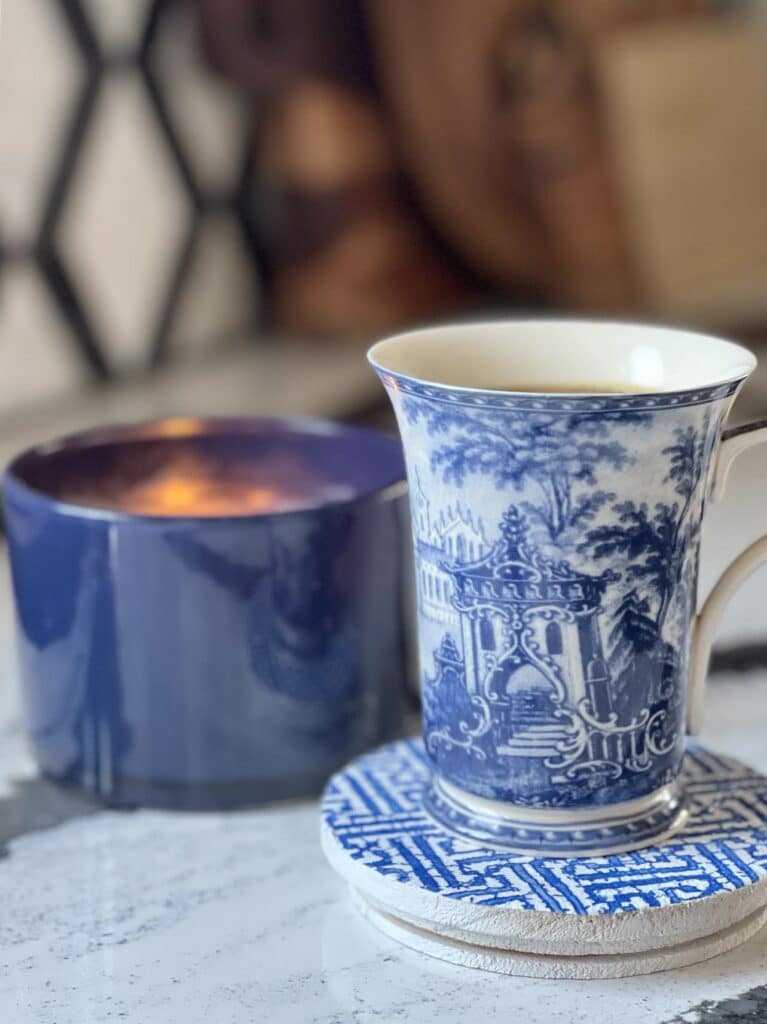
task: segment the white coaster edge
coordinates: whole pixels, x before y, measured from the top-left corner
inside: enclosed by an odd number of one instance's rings
[[[435,934],[407,923],[391,914],[376,908],[357,890],[350,886],[352,899],[363,917],[382,933],[409,948],[432,957],[466,967],[510,975],[542,979],[581,980],[606,980],[653,973],[690,966],[729,951],[751,938],[767,923],[767,907],[762,907],[741,920],[712,934],[676,945],[630,953],[571,955],[533,953],[474,944]]]
[[[481,905],[458,900],[382,877],[354,861],[335,839],[331,829],[323,823],[321,831],[321,847],[332,868],[378,912],[391,915],[404,924],[445,939],[524,954],[544,956],[578,957],[586,946],[589,950],[588,956],[650,954],[662,947],[676,947],[714,937],[748,919],[767,904],[767,877],[739,890],[723,892],[667,907],[646,907],[636,910],[602,914],[579,914]]]

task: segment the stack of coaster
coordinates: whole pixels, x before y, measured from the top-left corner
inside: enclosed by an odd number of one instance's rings
[[[685,827],[670,840],[634,852],[600,857],[559,858],[516,855],[457,837],[437,824],[422,807],[423,795],[429,783],[429,767],[420,740],[392,743],[351,763],[329,782],[322,801],[322,846],[332,866],[349,884],[358,907],[377,927],[406,945],[442,959],[482,969],[534,977],[605,978],[647,973],[691,964],[727,951],[751,937],[767,920],[767,778],[740,763],[692,744],[688,749],[682,774],[691,813]]]

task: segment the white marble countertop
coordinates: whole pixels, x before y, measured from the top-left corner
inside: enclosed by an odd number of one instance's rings
[[[640,1024],[767,1019],[767,992],[752,991],[767,983],[767,930],[730,954],[691,968],[654,976],[607,982],[546,982],[482,973],[448,965],[400,947],[360,920],[320,852],[316,803],[306,802],[235,814],[187,814],[101,811],[40,781],[24,746],[19,721],[15,671],[10,649],[9,598],[3,578],[0,603],[0,846],[7,855],[0,859],[0,1021],[10,1024],[91,1024],[123,1020],[145,1024],[334,1024],[405,1021],[422,1024],[493,1020],[543,1024],[622,1020]],[[767,673],[717,676],[710,686],[705,743],[767,769]],[[703,580],[710,579],[727,557],[767,526],[764,498],[767,453],[738,467],[727,503],[715,511],[710,526]],[[725,625],[728,640],[758,639],[766,634],[767,572],[763,570],[740,596]]]
[[[658,976],[607,982],[546,982],[482,973],[448,965],[399,947],[358,918],[342,885],[325,865],[319,846],[317,812],[314,802],[234,814],[185,814],[97,811],[80,799],[60,794],[37,779],[15,724],[1,729],[0,834],[8,855],[0,862],[0,1020],[21,1024],[86,1024],[123,1020],[145,1024],[253,1024],[254,1020],[290,1024],[362,1024],[402,1020],[419,1024],[450,1024],[472,1020],[522,1020],[529,1024],[596,1019],[644,1024],[697,1019],[688,1012],[705,999],[717,1003],[767,983],[767,932],[759,935],[738,950],[698,966]],[[767,766],[761,727],[744,736],[739,730],[754,702],[767,705],[767,675],[719,678],[711,687],[711,719],[718,727],[706,739],[726,751]]]

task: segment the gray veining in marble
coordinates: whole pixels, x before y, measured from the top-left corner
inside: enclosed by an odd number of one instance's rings
[[[472,1019],[508,1019],[513,1007],[531,1024],[604,1018],[651,1024],[680,1015],[697,1003],[734,996],[767,979],[767,934],[717,960],[659,977],[600,983],[536,982],[475,972],[447,965],[400,948],[359,920],[320,854],[315,804],[298,804],[253,812],[223,815],[173,814],[149,811],[89,813],[8,841],[9,855],[0,864],[0,1019],[20,1024],[76,1024],[125,1019],[146,1024],[277,1021],[287,1024],[408,1021],[445,1024]],[[767,697],[767,676],[721,678],[712,686],[710,716],[721,749],[746,757],[757,754],[767,765],[761,735],[736,733],[734,723]],[[0,817],[13,793],[11,785],[0,802]],[[28,761],[16,775],[32,771]]]

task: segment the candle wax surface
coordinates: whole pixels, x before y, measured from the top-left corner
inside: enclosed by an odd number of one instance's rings
[[[325,479],[313,472],[311,466],[287,453],[262,456],[257,462],[246,458],[217,458],[209,454],[183,448],[174,452],[166,451],[161,458],[147,456],[145,466],[137,466],[135,459],[122,467],[116,466],[95,480],[59,487],[57,497],[66,502],[148,516],[236,516],[282,512],[348,500],[357,493],[351,485]]]

